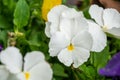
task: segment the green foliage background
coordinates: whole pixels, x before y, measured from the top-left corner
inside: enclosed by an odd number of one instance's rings
[[[60,63],[56,57],[50,57],[48,52],[48,48],[49,38],[47,38],[44,32],[45,25],[45,21],[42,19],[41,14],[41,9],[43,1],[44,0],[4,0],[0,0],[0,44],[3,45],[4,50],[8,45],[13,45],[11,44],[15,42],[16,44],[15,46],[19,48],[24,56],[26,53],[31,51],[38,50],[43,52],[46,58],[46,59],[50,64],[52,68],[54,73],[53,80],[111,80],[111,78],[107,78],[98,74],[98,70],[102,67],[104,67],[108,61],[112,56],[120,50],[120,40],[112,37],[108,37],[108,42],[107,46],[103,51],[99,53],[91,52],[91,56],[88,61],[77,69],[76,69],[71,66],[72,67],[67,67]],[[90,5],[90,1],[88,0],[84,0],[82,4],[81,4],[79,8],[74,5],[69,5],[69,7],[73,7],[78,10],[83,10],[86,18],[90,18],[88,11]],[[63,4],[67,5],[66,4],[66,0],[63,0]],[[14,34],[10,34],[11,32]],[[8,34],[9,33],[9,36]]]

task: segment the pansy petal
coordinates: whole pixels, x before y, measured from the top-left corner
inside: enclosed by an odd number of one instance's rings
[[[90,52],[86,49],[79,47],[75,47],[75,50],[73,50],[73,67],[77,68],[85,62],[87,61],[90,55]]]
[[[67,18],[62,18],[60,25],[60,30],[67,33],[67,34],[70,38],[71,39],[79,32],[85,30],[89,29],[88,28],[88,24],[85,19],[81,17],[78,17],[76,18],[71,19]]]
[[[78,18],[75,18],[74,27],[73,26],[74,32],[72,33],[76,34],[84,30],[88,30],[88,24],[85,18],[80,17],[76,17]]]
[[[120,76],[120,72],[119,74],[120,68],[120,60],[119,62],[120,56],[120,52],[116,54],[112,57],[112,58],[108,63],[105,68],[103,68],[99,70],[99,74],[107,76]]]
[[[19,80],[16,76],[15,74],[10,74],[8,78],[8,80]]]
[[[61,32],[57,32],[51,37],[49,45],[50,50],[49,48],[50,56],[57,56],[58,53],[70,43],[68,37],[67,39],[67,35],[66,37],[65,34]]]
[[[49,11],[47,18],[48,16],[48,22],[54,22],[59,21],[60,16],[62,12],[68,9],[69,9],[69,8],[63,5],[60,5],[56,6],[50,10],[50,13]]]
[[[61,16],[65,18],[69,18],[70,19],[80,17],[84,17],[83,13],[81,12],[76,11],[74,8],[71,8],[67,9],[67,10],[62,12]]]
[[[6,66],[0,66],[0,80],[8,80],[9,75],[9,71],[4,67]]]
[[[108,63],[106,67],[106,68],[110,68],[109,69],[114,67],[115,65],[116,67],[116,64],[120,63],[119,61],[120,57],[120,52],[116,54],[112,57],[112,58]]]
[[[28,80],[52,80],[52,76],[53,74],[52,70],[50,66],[47,62],[40,62],[40,63],[36,65],[29,71],[30,75],[30,79]]]
[[[105,26],[109,29],[114,28],[112,27],[119,28],[120,28],[120,13],[115,9],[105,9],[103,14],[104,26]]]
[[[2,65],[1,67],[0,65],[0,80],[18,80],[15,74],[11,74],[6,68],[6,67]]]
[[[91,21],[88,21],[89,25],[89,31],[92,36],[93,40],[93,45],[91,51],[94,51],[99,52],[103,50],[107,44],[107,39],[106,35],[100,27],[100,26],[95,23]]]
[[[89,32],[85,30],[85,31],[78,32],[80,33],[76,35],[72,40],[72,44],[77,47],[86,48],[84,49],[90,50],[92,47],[92,42],[93,44],[92,38]]]
[[[100,76],[101,75],[113,77],[111,76],[115,77],[113,76],[120,76],[120,63],[117,63],[119,64],[115,64],[112,68],[101,68],[99,71]]]
[[[24,72],[20,72],[19,74],[16,74],[17,78],[19,79],[17,80],[26,80],[25,77],[25,76]]]
[[[29,71],[29,70],[40,62],[45,61],[45,58],[42,52],[38,51],[33,51],[28,53],[27,53],[24,59],[25,63],[24,64],[24,71]]]
[[[51,36],[50,31],[50,27],[51,23],[50,22],[46,22],[45,33],[47,37],[50,37]]]
[[[116,67],[116,76],[120,76],[120,64],[119,62],[119,66]]]
[[[59,5],[51,9],[49,13],[48,14],[48,22],[52,22],[51,23],[50,27],[51,25],[50,30],[50,34],[52,35],[57,31],[58,31],[60,19],[61,18],[61,14],[63,11],[68,9],[69,8],[63,5]]]
[[[62,2],[62,0],[43,0],[42,2],[41,11],[43,19],[47,21],[47,15],[50,10],[54,7],[61,4]]]
[[[20,49],[18,49],[14,47],[9,47],[7,48],[1,52],[0,58],[2,63],[6,65],[6,66],[10,71],[12,73],[17,73],[21,72],[22,68],[22,56],[19,50]]]
[[[109,29],[107,32],[115,36],[116,37],[120,37],[120,28],[111,28],[113,29]]]
[[[62,62],[64,65],[69,66],[73,63],[72,55],[72,51],[68,51],[68,49],[67,48],[63,49],[58,55],[58,58],[60,62]]]
[[[67,37],[68,35],[71,40],[72,35],[72,32],[74,24],[73,20],[66,18],[62,18],[61,22],[60,23],[60,31],[65,32],[63,33],[67,33]]]
[[[89,10],[89,12],[92,18],[95,19],[96,22],[101,26],[103,26],[103,8],[98,6],[99,5],[92,5]]]

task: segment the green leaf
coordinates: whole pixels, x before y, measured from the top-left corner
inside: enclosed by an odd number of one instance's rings
[[[14,10],[16,3],[16,1],[14,0],[3,0],[3,4],[6,6],[12,11]]]
[[[81,68],[80,69],[83,73],[85,78],[85,76],[88,78],[90,79],[88,80],[94,80],[96,75],[96,73],[94,67],[90,66],[83,65],[79,67]],[[92,74],[92,75],[91,76],[91,74]],[[85,79],[85,80],[86,80],[87,79]]]
[[[6,18],[0,15],[0,28],[2,29],[6,29],[10,27],[10,25],[6,19],[4,19]]]
[[[68,76],[65,72],[63,67],[59,64],[55,63],[57,64],[54,64],[52,68],[53,68],[53,72],[55,76],[65,77],[69,77]]]
[[[30,45],[36,46],[39,47],[41,46],[40,39],[39,37],[41,36],[39,36],[40,32],[36,31],[33,29],[31,33],[32,34],[28,34],[32,36],[28,36],[29,38],[28,42],[29,44]]]
[[[96,53],[91,53],[91,59],[90,59],[92,64],[97,68],[98,71],[102,66],[103,68],[109,59],[110,54],[109,50],[109,46],[107,46],[102,52]]]
[[[14,14],[14,24],[18,27],[16,28],[20,29],[28,24],[28,20],[30,15],[30,12],[29,7],[25,0],[19,0],[17,3]]]
[[[0,44],[2,42],[5,48],[7,44],[7,39],[8,41],[7,36],[7,32],[4,30],[1,31],[0,29]]]
[[[25,36],[16,36],[16,44],[17,42],[16,47],[20,49],[21,53],[24,55],[28,52],[29,52],[30,49],[26,39]]]
[[[83,11],[84,15],[87,19],[90,19],[89,8],[90,7],[86,7]]]

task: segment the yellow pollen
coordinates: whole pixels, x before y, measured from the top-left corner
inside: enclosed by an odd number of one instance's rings
[[[108,29],[107,26],[103,26],[102,28],[105,33]]]
[[[67,47],[68,51],[70,51],[74,50],[74,46],[71,44]]]
[[[23,73],[25,74],[25,79],[28,80],[29,80],[30,76],[30,73],[28,72]]]

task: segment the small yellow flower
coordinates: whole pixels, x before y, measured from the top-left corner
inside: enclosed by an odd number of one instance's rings
[[[54,6],[59,5],[62,3],[62,0],[43,0],[42,11],[42,17],[46,22],[47,20],[47,15],[50,10],[50,8],[51,10]]]

